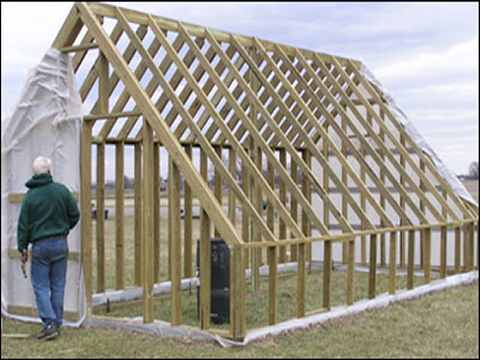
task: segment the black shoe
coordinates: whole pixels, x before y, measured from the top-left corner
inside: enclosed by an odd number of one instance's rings
[[[57,328],[54,326],[50,325],[42,329],[42,330],[36,337],[37,340],[42,340],[44,341],[51,340],[59,336],[59,334]]]

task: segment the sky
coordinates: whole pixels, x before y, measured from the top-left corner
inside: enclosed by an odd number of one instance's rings
[[[132,2],[109,2],[114,5],[118,5],[209,27],[297,46],[322,52],[361,60],[393,96],[397,103],[449,168],[458,174],[466,173],[471,162],[478,161],[479,139],[478,83],[479,73],[479,7],[478,3],[412,3],[300,3],[265,3],[247,2],[243,3],[163,2],[150,3]],[[37,64],[53,41],[73,3],[15,3],[1,2],[1,111],[2,119],[12,112],[18,100],[29,69]],[[107,174],[113,174],[113,160],[107,163]],[[127,167],[127,175],[132,170]]]

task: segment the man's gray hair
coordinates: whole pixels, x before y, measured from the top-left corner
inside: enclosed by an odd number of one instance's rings
[[[34,175],[36,175],[43,174],[51,172],[51,166],[52,162],[49,158],[42,156],[38,156],[33,162],[33,166],[32,164]]]

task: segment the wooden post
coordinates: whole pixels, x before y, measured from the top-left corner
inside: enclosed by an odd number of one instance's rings
[[[405,267],[405,255],[406,249],[405,251],[406,239],[406,232],[402,231],[400,233],[400,266],[403,270]],[[400,205],[405,214],[406,204],[405,199],[402,194],[400,197]],[[400,157],[400,164],[404,169],[406,166],[405,158],[402,154]],[[402,146],[406,147],[406,143],[405,136],[402,134],[400,137],[400,141]],[[405,178],[402,173],[400,180],[400,184],[405,187]],[[407,222],[404,216],[400,220],[400,225],[406,225]]]
[[[291,211],[291,217],[296,221],[294,222],[298,222],[298,204],[296,199],[291,195],[290,199]],[[298,180],[298,168],[295,162],[291,161],[290,164],[291,172],[291,176],[292,180],[296,183]],[[297,261],[297,249],[298,251],[297,245],[290,245],[290,260],[293,262]],[[290,234],[291,238],[294,238],[294,234]]]
[[[267,247],[267,259],[269,270],[269,325],[273,325],[276,323],[277,315],[277,267],[278,263],[277,254],[277,247]],[[275,233],[274,224],[274,217],[273,204],[269,202],[267,212],[267,224],[272,233]],[[268,165],[268,182],[272,189],[275,190],[275,174],[274,169],[271,162],[269,160]]]
[[[448,230],[446,226],[441,227],[441,234],[440,255],[440,275],[441,279],[446,277],[447,263],[447,242]]]
[[[103,293],[105,290],[105,225],[104,219],[105,205],[105,144],[103,143],[97,145],[97,158],[96,203],[96,237],[97,259],[97,286],[96,293]]]
[[[250,232],[250,224],[249,217],[247,213],[247,208],[244,203],[242,206],[242,234],[243,240],[246,244],[251,241]],[[242,188],[246,196],[251,199],[250,182],[250,177],[246,165],[242,160]],[[246,248],[244,251],[244,258],[245,268],[249,268],[250,253],[250,249]]]
[[[232,293],[230,299],[230,312],[231,316],[230,327],[231,336],[236,340],[242,340],[246,333],[246,323],[245,300],[245,293],[246,289],[245,278],[245,270],[244,265],[245,261],[242,259],[243,253],[241,246],[231,249],[231,279]]]
[[[305,266],[306,248],[305,243],[302,243],[297,246],[298,252],[298,258],[297,265],[298,263],[297,278],[297,318],[301,318],[305,316],[305,281],[306,283],[305,274]]]
[[[171,323],[173,326],[180,325],[182,321],[181,316],[181,248],[180,225],[180,174],[178,168],[170,157],[169,162],[169,231],[171,242],[171,250],[170,254],[171,262],[171,282],[172,286],[171,297]]]
[[[216,168],[215,171],[214,192],[216,198],[219,202],[223,210],[223,196],[222,185],[222,181],[220,173]],[[218,156],[222,159],[222,147],[220,146],[216,146],[215,149]],[[217,228],[215,228],[215,237],[218,238],[220,237],[220,234]]]
[[[105,292],[105,248],[104,225],[104,212],[105,178],[105,145],[100,143],[97,147],[97,178],[96,199],[97,225],[96,223],[97,247],[97,293]],[[98,67],[96,70],[98,74],[99,82],[98,102],[99,104],[99,113],[104,114],[109,114],[109,86],[108,61],[102,52],[99,52]]]
[[[83,121],[82,125],[81,142],[81,187],[80,191],[81,201],[80,205],[81,209],[82,257],[82,261],[85,277],[85,292],[87,307],[87,316],[92,316],[92,245],[91,202],[91,182],[92,178],[91,173],[91,149],[92,129],[93,125],[91,122]]]
[[[329,310],[331,306],[330,301],[331,276],[332,262],[332,242],[327,239],[324,243],[324,253],[323,276],[323,307]]]
[[[286,186],[284,181],[280,179],[279,189],[280,193],[279,194],[282,204],[286,205],[287,201],[286,190]],[[280,218],[279,225],[279,239],[281,240],[287,238],[287,230],[285,222]],[[286,263],[287,261],[286,246],[281,246],[279,251],[280,263]],[[286,168],[287,167],[286,158],[286,151],[283,147],[279,152],[280,163]]]
[[[211,255],[210,232],[210,220],[206,211],[202,208],[201,212],[200,237],[200,326],[203,331],[210,327],[210,312],[211,290]],[[208,159],[205,152],[201,149],[200,153],[201,157],[200,160],[200,171],[204,180],[208,182]]]
[[[302,181],[302,189],[305,196],[307,200],[311,203],[312,197],[310,183],[308,179],[306,174],[303,174]],[[310,221],[308,220],[308,216],[305,211],[302,211],[302,230],[304,234],[307,238],[311,236],[311,230]],[[306,247],[306,258],[308,262],[308,270],[310,274],[312,265],[312,243],[309,243]],[[307,149],[302,152],[303,158],[307,165],[311,168],[311,156]]]
[[[192,229],[193,214],[192,209],[192,192],[190,187],[185,180],[184,185],[184,210],[185,208],[184,217],[184,276],[187,278],[191,278],[193,275],[193,257],[192,248],[193,246]],[[190,159],[192,157],[192,145],[186,145],[185,150]]]
[[[346,295],[347,301],[347,305],[353,305],[354,294],[353,290],[354,282],[355,260],[355,238],[347,242],[347,280],[346,278],[347,290]]]
[[[158,143],[155,143],[153,150],[153,177],[154,181],[153,196],[153,210],[154,218],[153,216],[154,232],[154,282],[159,284],[160,280],[160,260],[161,256],[160,243],[161,239],[160,238],[160,154],[159,152],[160,148]]]
[[[367,244],[367,240],[365,235],[361,235],[361,262],[364,267],[367,263],[366,250]],[[366,198],[365,194],[361,191],[360,197],[361,207],[363,212],[366,213]],[[367,185],[366,174],[365,166],[361,166],[361,178],[363,182]],[[361,229],[366,231],[367,225],[367,219],[364,217],[362,217],[361,222]],[[367,153],[362,146],[361,153],[365,158]],[[367,112],[367,120],[371,117]]]
[[[342,197],[341,207],[342,215],[348,220],[348,202],[344,192],[342,192],[341,199]],[[342,263],[347,265],[348,261],[348,246],[347,242],[342,242]],[[344,166],[342,166],[341,177],[343,183],[348,187],[348,176],[346,170]],[[341,147],[342,154],[348,159],[347,149],[347,144],[344,142],[342,142]],[[342,130],[347,134],[347,125],[344,117],[342,117],[341,124]],[[347,304],[348,302],[348,294],[347,296]]]
[[[397,236],[396,232],[391,232],[390,234],[389,259],[389,294],[395,294],[396,288],[396,244]]]
[[[422,233],[423,235],[423,239],[422,243],[424,244],[423,248],[424,250],[424,258],[423,262],[424,268],[424,275],[425,281],[427,284],[431,282],[431,229],[423,229]]]
[[[386,267],[386,234],[382,233],[380,237],[380,263],[381,267]],[[385,172],[382,166],[380,172],[380,179],[383,184],[385,184]],[[381,193],[380,200],[381,208],[385,209],[385,197]],[[385,143],[385,132],[380,128],[379,135],[380,139]],[[382,109],[380,109],[380,117],[382,121],[385,121],[385,115]],[[385,163],[385,153],[380,149],[381,158]],[[383,221],[381,221],[381,227],[383,228],[385,225]]]
[[[323,220],[325,225],[328,230],[330,226],[330,222],[329,209],[327,203],[324,201],[323,215],[324,219]],[[322,140],[323,146],[323,154],[327,161],[329,161],[329,146],[328,142],[324,139]],[[329,178],[328,173],[326,168],[324,168],[323,171],[323,185],[324,189],[329,189]],[[327,128],[326,131],[328,131]]]
[[[415,256],[415,231],[413,230],[409,230],[408,233],[408,248],[407,271],[407,289],[413,289],[414,285],[414,278]]]
[[[377,235],[373,233],[370,237],[370,250],[369,263],[370,261],[369,268],[369,289],[368,298],[373,300],[376,296],[376,279],[377,257]]]
[[[134,250],[135,269],[134,273],[135,281],[135,285],[140,286],[143,284],[142,257],[141,245],[142,241],[143,213],[142,196],[142,152],[141,143],[134,144],[134,171],[135,175],[134,192],[134,212],[135,216],[134,223],[134,241],[135,245]]]
[[[142,249],[143,259],[142,263],[143,275],[144,309],[144,323],[152,323],[154,319],[153,312],[153,293],[154,271],[154,219],[153,215],[154,211],[154,176],[153,172],[154,166],[154,156],[153,133],[152,128],[147,121],[144,121],[143,134],[143,147],[144,151],[143,156],[143,184],[142,200],[143,214]]]
[[[454,256],[454,270],[456,274],[460,273],[461,269],[461,228],[459,227],[455,227],[454,232],[455,230],[455,235]]]
[[[421,232],[420,241],[420,266],[422,270],[424,267],[425,253],[424,255],[425,249],[424,234],[425,233]],[[423,214],[425,214],[425,203],[421,198],[419,203],[420,209]],[[420,177],[419,187],[421,191],[425,191],[425,186],[423,181]],[[419,165],[422,172],[425,172],[425,164],[423,160],[420,160],[420,161]]]
[[[229,218],[234,226],[236,226],[236,199],[235,195],[233,191],[229,191],[228,198],[228,210]],[[230,150],[229,148],[229,171],[235,179],[237,178],[236,171],[236,154],[235,149],[231,148]]]
[[[115,167],[116,171],[115,178],[115,187],[116,191],[115,202],[116,236],[116,289],[120,290],[125,288],[124,281],[124,143],[119,143],[115,145],[116,152],[115,161]]]

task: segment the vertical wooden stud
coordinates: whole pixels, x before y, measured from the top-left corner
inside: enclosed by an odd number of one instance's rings
[[[447,262],[447,242],[448,230],[446,226],[441,227],[441,233],[440,254],[440,276],[441,278],[445,278],[446,276]]]
[[[154,186],[153,191],[153,215],[154,237],[153,239],[154,243],[154,282],[156,283],[160,282],[160,260],[161,256],[160,243],[161,239],[160,238],[160,152],[159,154],[160,147],[158,143],[154,143],[153,152],[153,182]]]
[[[177,166],[170,157],[169,162],[169,179],[168,183],[169,191],[169,230],[171,242],[171,250],[170,254],[171,262],[171,282],[172,286],[171,295],[171,323],[173,326],[180,325],[182,321],[181,314],[181,247],[180,224],[180,174]]]
[[[142,249],[143,259],[142,263],[144,300],[144,323],[152,323],[154,319],[153,314],[153,293],[154,271],[154,201],[153,197],[154,191],[154,175],[153,177],[154,159],[153,130],[147,121],[144,121],[143,132],[143,146],[144,150],[143,155],[143,183],[142,202],[143,214]]]
[[[330,301],[331,287],[331,281],[332,259],[332,241],[324,241],[324,253],[323,276],[323,307],[330,310],[331,305]]]
[[[211,290],[211,257],[210,228],[210,220],[206,211],[202,207],[201,211],[200,240],[200,326],[204,331],[210,327],[210,312]],[[205,152],[201,149],[200,156],[200,171],[203,178],[208,183],[208,159]]]
[[[390,234],[389,259],[389,294],[395,294],[396,288],[396,263],[397,241],[397,236],[396,232],[391,232]]]
[[[185,180],[184,185],[184,276],[187,278],[191,278],[193,275],[193,249],[192,226],[193,217],[192,202],[192,192],[190,187]],[[191,160],[192,157],[192,146],[188,144],[185,148],[186,153]]]
[[[85,291],[87,307],[87,316],[92,316],[92,244],[91,201],[91,184],[92,180],[91,169],[91,149],[92,129],[93,125],[91,122],[83,121],[81,137],[81,187],[80,191],[81,201],[81,215],[82,251],[82,263],[84,268],[85,280]]]
[[[142,195],[142,155],[142,148],[140,143],[136,143],[134,146],[134,171],[135,175],[134,192],[134,217],[135,215],[134,224],[134,265],[135,269],[134,273],[135,281],[135,285],[140,286],[143,284],[142,257],[141,245],[142,241],[143,214]]]
[[[116,236],[116,278],[115,286],[117,290],[125,289],[124,278],[124,143],[118,143],[114,145],[116,150],[115,163],[116,172],[115,177],[115,187],[116,191],[115,202]]]
[[[373,300],[376,296],[376,279],[377,257],[377,235],[373,233],[370,237],[370,254],[369,259],[369,289],[368,298]]]
[[[286,186],[284,181],[280,179],[279,189],[280,193],[279,194],[282,204],[286,205],[287,201],[286,190]],[[279,239],[281,240],[287,238],[287,230],[285,222],[281,218],[279,224]],[[280,256],[280,263],[287,263],[287,250],[286,246],[281,246],[279,251],[280,253],[279,258]],[[279,156],[280,162],[285,168],[287,167],[286,156],[286,151],[283,147],[279,152]]]
[[[408,248],[407,271],[407,289],[413,289],[414,285],[414,278],[415,256],[415,231],[413,230],[409,230],[408,233]]]
[[[105,224],[104,220],[105,204],[105,144],[103,143],[97,145],[97,169],[96,173],[97,177],[96,184],[96,235],[97,269],[97,286],[96,293],[104,293],[106,285],[105,282]]]

